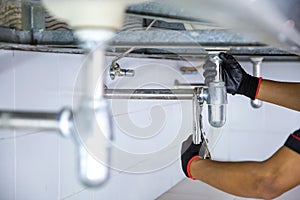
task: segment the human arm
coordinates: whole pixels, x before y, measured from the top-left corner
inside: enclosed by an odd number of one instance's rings
[[[247,74],[233,56],[225,53],[220,53],[219,56],[222,61],[222,77],[226,85],[227,92],[231,94],[239,94],[244,95],[252,99],[258,99],[272,103],[292,109],[300,111],[300,83],[296,83],[280,82],[268,80],[251,76],[252,75]],[[215,74],[208,64],[207,67],[208,69],[205,70],[204,74],[206,81],[210,81],[211,77]]]
[[[300,163],[300,138],[298,137],[300,134],[300,129],[290,136],[284,146],[282,147],[267,160],[260,162],[247,161],[245,162],[223,162],[208,160],[204,160],[200,157],[193,160],[190,164],[190,168],[185,168],[190,171],[190,178],[199,180],[228,193],[244,197],[261,198],[267,199],[274,198],[294,187],[300,184],[300,173],[299,169]],[[183,157],[187,155],[186,154],[181,156]]]
[[[279,196],[294,187],[300,184],[300,173],[299,169],[300,163],[300,155],[286,147],[282,147],[271,157],[267,160],[262,162],[221,162],[209,160],[195,159],[191,164],[191,176],[196,179],[204,182],[214,187],[231,194],[244,197],[271,199]]]
[[[296,83],[280,82],[262,79],[260,87],[257,97],[257,98],[261,100],[282,106],[298,111],[300,111],[300,83]]]

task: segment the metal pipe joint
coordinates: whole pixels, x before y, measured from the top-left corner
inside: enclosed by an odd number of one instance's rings
[[[201,102],[206,101],[208,106],[208,116],[210,125],[217,128],[221,127],[225,124],[226,120],[226,115],[227,95],[226,88],[225,84],[222,79],[221,60],[217,55],[210,55],[212,56],[208,57],[207,62],[212,62],[215,66],[216,72],[217,72],[215,77],[214,80],[208,83],[208,88],[204,88],[202,89],[200,95],[199,93],[199,98]]]
[[[135,71],[131,69],[122,69],[118,63],[115,62],[114,61],[110,67],[110,77],[113,81],[114,80],[116,76],[123,77],[134,77],[135,73]]]

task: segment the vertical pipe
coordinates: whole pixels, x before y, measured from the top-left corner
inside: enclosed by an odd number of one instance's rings
[[[208,114],[209,122],[211,126],[219,128],[223,126],[225,124],[226,120],[226,113],[227,95],[225,83],[222,80],[221,59],[216,55],[211,55],[209,62],[213,62],[214,63],[216,67],[217,75],[215,76],[215,80],[211,82],[209,82],[208,87],[208,96],[207,100],[208,108]]]
[[[250,57],[251,62],[253,65],[253,76],[258,77],[260,77],[261,73],[261,66],[263,59],[263,57]],[[262,101],[257,99],[253,100],[250,101],[252,107],[255,108],[260,108],[262,105]]]
[[[86,185],[90,187],[96,187],[105,183],[109,177],[110,143],[112,136],[111,119],[109,107],[104,96],[104,72],[105,50],[103,45],[92,50],[88,56],[88,59],[83,69],[83,89],[79,104],[74,114],[74,123],[77,133],[74,138],[77,144],[78,150],[78,159],[80,180]]]

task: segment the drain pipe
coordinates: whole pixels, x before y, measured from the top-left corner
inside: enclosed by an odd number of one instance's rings
[[[109,145],[112,138],[111,119],[108,105],[104,97],[103,79],[104,71],[105,45],[115,34],[116,30],[121,29],[124,13],[127,5],[144,1],[142,0],[93,0],[89,1],[81,0],[68,1],[64,0],[42,0],[50,13],[68,23],[74,31],[74,34],[80,42],[81,47],[85,49],[89,54],[89,63],[86,67],[86,72],[83,78],[84,89],[83,94],[80,98],[79,106],[74,111],[74,138],[78,147],[79,168],[80,180],[86,185],[92,187],[101,185],[106,182],[109,176],[109,162],[110,158]]]
[[[215,70],[216,68],[217,74],[214,80],[208,84],[208,88],[206,89],[201,90],[201,92],[199,96],[201,101],[206,101],[208,106],[208,120],[211,126],[218,128],[222,127],[225,123],[226,119],[227,95],[226,88],[224,81],[222,79],[221,60],[218,56],[218,55],[213,54],[208,56],[208,58],[206,62],[210,62],[215,65]]]

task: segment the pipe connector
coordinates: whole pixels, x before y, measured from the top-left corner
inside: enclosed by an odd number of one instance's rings
[[[60,112],[58,116],[58,123],[59,131],[62,136],[67,138],[71,136],[73,132],[73,114],[71,109],[67,108],[63,108]]]
[[[116,76],[123,77],[134,77],[135,73],[135,71],[131,69],[122,69],[119,65],[118,63],[114,63],[114,61],[110,67],[110,77],[113,81],[114,80]]]

